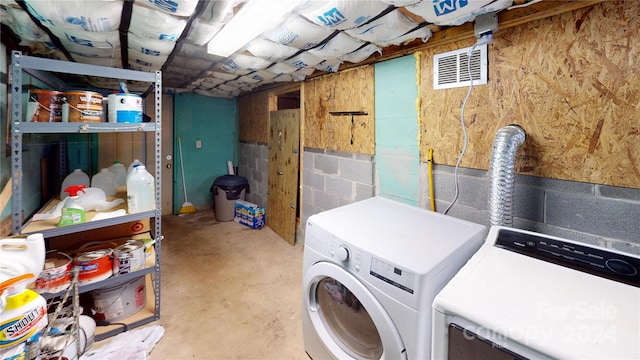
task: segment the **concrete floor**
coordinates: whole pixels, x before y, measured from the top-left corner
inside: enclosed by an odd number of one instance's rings
[[[291,246],[267,227],[257,230],[251,229],[235,222],[217,222],[212,210],[200,210],[196,213],[180,216],[164,216],[162,225],[164,238],[162,245],[161,287],[161,319],[151,324],[161,324],[165,330],[164,336],[151,353],[150,360],[179,359],[309,359],[304,350],[301,322],[301,286],[303,245]]]

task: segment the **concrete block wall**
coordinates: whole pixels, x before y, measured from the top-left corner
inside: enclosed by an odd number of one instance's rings
[[[238,175],[247,178],[250,188],[250,192],[246,194],[245,199],[250,202],[257,204],[258,206],[267,207],[268,175],[268,170],[269,150],[266,144],[239,142],[239,149]]]
[[[637,223],[640,218],[640,189],[635,189],[536,177],[516,174],[514,200],[514,227],[574,240],[636,254],[640,254],[640,228]],[[448,214],[460,218],[488,226],[488,201],[489,179],[488,172],[483,170],[460,168],[458,172],[459,198]],[[434,184],[437,212],[443,212],[454,197],[454,168],[449,166],[434,165]],[[429,207],[429,196],[426,163],[422,163],[420,171],[421,185],[420,207]]]
[[[322,211],[328,210],[374,196],[374,156],[362,154],[310,148],[305,148],[303,153],[302,174],[302,215],[301,219],[303,230],[309,217]]]

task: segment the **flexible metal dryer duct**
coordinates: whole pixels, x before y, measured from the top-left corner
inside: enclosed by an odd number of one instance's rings
[[[510,125],[500,129],[495,135],[489,172],[490,172],[490,187],[489,192],[488,203],[490,226],[496,225],[512,227],[513,222],[513,198],[515,179],[515,160],[518,147],[524,143],[526,136],[525,132],[519,125]]]

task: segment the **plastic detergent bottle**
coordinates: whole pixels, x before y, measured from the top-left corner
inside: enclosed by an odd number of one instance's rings
[[[127,171],[122,163],[118,162],[119,161],[114,161],[113,163],[108,169],[115,177],[117,187],[124,186],[126,186],[126,179]]]
[[[80,169],[76,169],[66,176],[61,185],[60,200],[64,199],[68,195],[65,191],[65,189],[71,186],[76,185],[80,185],[84,184],[86,185],[90,184],[90,180],[89,176]]]
[[[127,171],[127,179],[133,172],[134,168],[140,165],[144,165],[137,159],[136,159],[128,166]]]
[[[155,210],[155,186],[153,177],[146,169],[144,165],[138,165],[127,179],[127,198],[128,210],[130,214],[148,211]]]
[[[35,280],[35,276],[31,273],[27,273],[10,279],[0,283],[0,349],[2,349],[25,342],[45,329],[48,323],[46,300],[36,292],[27,288],[27,285]]]
[[[77,224],[86,222],[86,212],[84,208],[80,205],[79,201],[79,197],[78,193],[83,191],[83,189],[87,186],[83,184],[84,185],[78,185],[70,186],[64,190],[70,194],[66,201],[61,210],[61,217],[58,226],[65,226]]]
[[[98,188],[102,189],[105,193],[106,196],[112,196],[116,194],[117,187],[116,186],[116,181],[115,177],[112,172],[105,168],[104,167],[101,171],[92,176],[91,181],[91,187]]]

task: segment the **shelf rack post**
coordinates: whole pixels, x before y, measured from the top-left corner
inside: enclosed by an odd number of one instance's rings
[[[12,222],[11,233],[14,235],[19,234],[22,226],[22,135],[20,132],[20,123],[22,120],[22,75],[21,52],[17,51],[12,51],[11,58],[11,112],[11,131],[10,135],[11,149],[11,170],[12,192]]]

